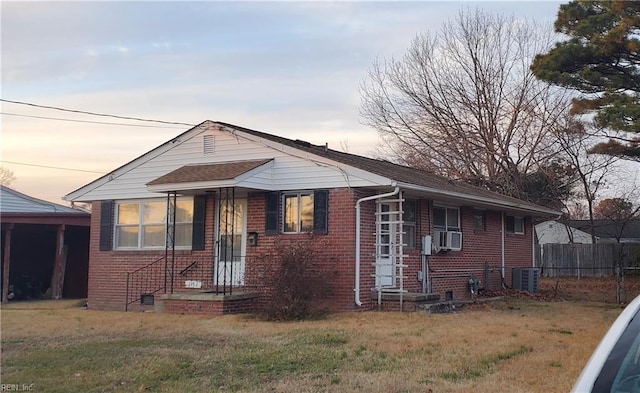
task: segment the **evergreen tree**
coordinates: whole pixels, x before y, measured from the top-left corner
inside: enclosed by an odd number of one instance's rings
[[[584,93],[581,98],[574,100],[572,110],[574,114],[595,113],[595,121],[598,126],[623,133],[608,142],[596,146],[591,152],[608,154],[636,160],[640,160],[640,137],[634,134],[640,133],[640,39],[640,2],[622,1],[573,1],[567,4],[561,5],[555,23],[555,31],[569,35],[569,40],[558,43],[548,53],[536,55],[531,68],[536,77],[556,85],[572,88]]]

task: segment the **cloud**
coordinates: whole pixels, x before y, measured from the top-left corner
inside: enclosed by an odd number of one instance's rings
[[[464,3],[436,2],[207,2],[3,2],[1,17],[3,98],[81,110],[192,123],[198,123],[206,119],[223,121],[294,139],[302,139],[340,149],[340,142],[347,140],[351,152],[366,155],[376,143],[377,132],[361,125],[359,115],[359,85],[376,57],[401,56],[417,33],[437,30],[443,21],[455,15]],[[17,119],[6,116],[2,118],[2,148],[5,159],[40,162],[57,166],[112,170],[189,128],[138,128],[30,119]],[[519,3],[480,2],[471,4],[507,13],[515,12],[535,18],[541,15],[553,19],[560,3]],[[89,120],[111,120],[55,111],[34,110],[3,104],[3,110],[50,117],[71,117]],[[51,189],[62,195],[82,185],[86,181],[61,173]],[[41,172],[15,167],[21,185],[39,184]]]

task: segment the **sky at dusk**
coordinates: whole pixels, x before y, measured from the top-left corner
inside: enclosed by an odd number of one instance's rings
[[[371,155],[378,140],[378,133],[361,123],[359,88],[375,60],[402,56],[416,34],[436,32],[443,22],[470,8],[548,23],[550,30],[561,2],[550,1],[472,2],[198,2],[22,2],[2,1],[0,5],[1,21],[1,98],[7,100],[67,109],[196,125],[205,120],[221,121],[288,138],[304,140],[361,155]],[[12,170],[16,177],[11,187],[30,196],[60,203],[65,195],[191,128],[187,125],[149,123],[1,102],[1,166]]]

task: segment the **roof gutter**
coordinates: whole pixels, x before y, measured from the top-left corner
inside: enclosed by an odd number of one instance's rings
[[[355,286],[354,290],[355,294],[355,304],[358,306],[362,306],[362,303],[360,299],[360,235],[361,231],[360,222],[361,213],[360,206],[361,203],[367,201],[384,198],[392,196],[399,194],[400,188],[397,186],[395,186],[395,190],[392,192],[365,197],[359,199],[356,203],[356,232],[355,265]],[[394,183],[392,186],[396,185]]]
[[[436,195],[470,201],[471,202],[481,203],[499,208],[507,208],[534,213],[545,216],[550,216],[559,217],[563,214],[557,211],[540,206],[535,209],[533,206],[521,204],[516,202],[512,203],[491,198],[481,197],[463,193],[451,192],[429,187],[419,186],[412,184],[404,183],[400,183],[403,189],[427,192]]]

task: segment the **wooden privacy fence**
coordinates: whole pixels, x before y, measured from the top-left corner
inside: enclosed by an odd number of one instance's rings
[[[599,243],[595,244],[547,244],[540,246],[536,251],[536,267],[541,268],[541,275],[546,277],[565,276],[575,276],[598,277],[615,275],[617,265],[621,268],[622,273],[628,273],[636,271],[640,272],[640,244],[624,243]]]

